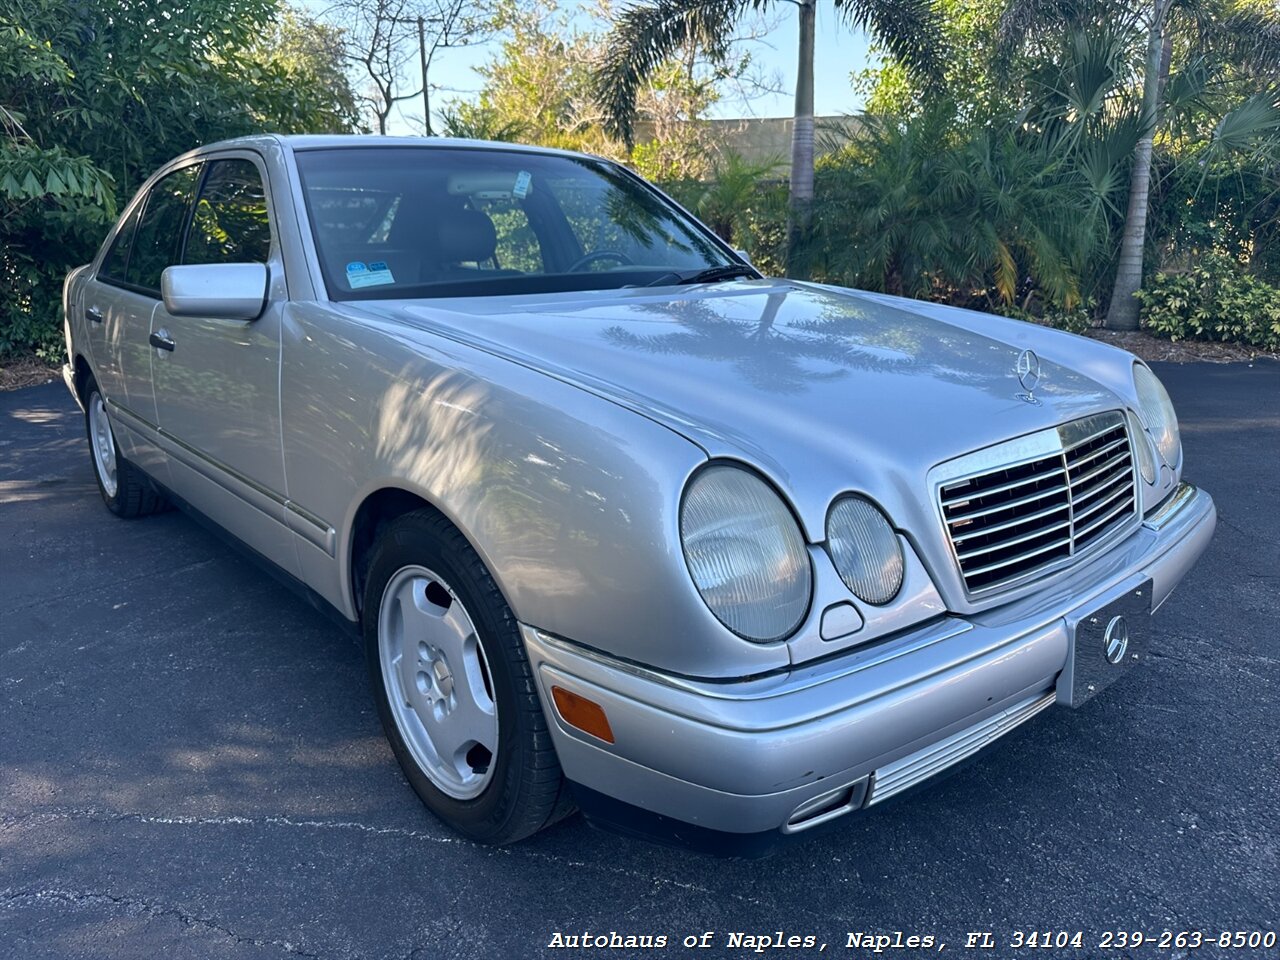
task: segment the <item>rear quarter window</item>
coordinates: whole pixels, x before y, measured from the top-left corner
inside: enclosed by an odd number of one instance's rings
[[[134,242],[138,220],[143,204],[139,203],[133,207],[116,233],[111,245],[102,262],[98,272],[99,278],[118,282],[124,282],[129,258]]]

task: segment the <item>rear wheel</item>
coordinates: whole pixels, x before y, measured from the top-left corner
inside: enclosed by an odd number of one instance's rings
[[[86,428],[96,480],[105,505],[116,515],[125,518],[133,518],[153,513],[164,507],[165,501],[151,482],[142,472],[123,457],[116,442],[110,418],[98,385],[91,377],[85,386]]]
[[[572,810],[515,618],[488,571],[462,535],[435,511],[423,510],[403,515],[385,526],[374,543],[364,597],[364,634],[371,682],[383,727],[402,769],[423,802],[448,825],[476,841],[499,844],[517,841],[558,820]]]

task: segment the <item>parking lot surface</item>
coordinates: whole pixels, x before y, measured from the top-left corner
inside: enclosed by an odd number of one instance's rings
[[[966,932],[991,932],[997,947],[984,956],[1047,956],[1010,947],[1016,931],[1081,931],[1084,947],[1052,955],[1124,957],[1277,956],[1266,950],[1100,948],[1106,931],[1280,931],[1280,364],[1154,365],[1179,407],[1189,480],[1211,491],[1219,507],[1219,532],[1206,555],[1157,617],[1153,654],[1146,666],[1079,711],[1055,708],[1015,731],[951,778],[762,861],[718,860],[597,832],[576,817],[515,848],[489,849],[456,838],[427,814],[397,769],[372,707],[361,653],[351,638],[179,512],[128,523],[112,517],[97,498],[80,414],[60,382],[0,395],[0,956],[18,958],[409,958],[566,956],[584,952],[550,947],[556,936],[665,936],[668,944],[646,956],[760,955],[749,946],[729,947],[729,934],[814,936],[814,950],[761,948],[769,955],[873,955],[848,945],[850,932],[928,936],[961,954]],[[685,950],[682,938],[709,932],[709,950]],[[926,951],[890,947],[879,956],[922,957]]]

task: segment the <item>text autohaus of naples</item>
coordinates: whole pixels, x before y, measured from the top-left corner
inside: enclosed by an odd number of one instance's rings
[[[687,949],[706,949],[718,946],[728,949],[748,950],[760,954],[777,949],[804,949],[826,951],[829,943],[816,934],[795,934],[782,930],[769,932],[717,931],[713,930],[681,936],[669,936],[665,934],[623,934],[616,931],[598,933],[589,931],[569,933],[554,932],[546,944],[546,948],[592,949],[662,949],[674,942],[679,942]],[[918,950],[935,950],[939,942],[935,935],[910,935],[900,931],[888,932],[847,932],[842,946],[846,949],[866,950],[876,954],[889,950],[907,949]]]

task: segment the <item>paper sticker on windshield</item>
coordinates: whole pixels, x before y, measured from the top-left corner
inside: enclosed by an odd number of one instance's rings
[[[348,285],[353,289],[358,289],[371,286],[390,284],[395,282],[392,273],[384,261],[376,261],[368,264],[358,261],[347,263],[346,269]]]
[[[522,199],[526,197],[529,192],[531,184],[531,174],[527,171],[521,170],[517,176],[512,191],[512,195],[518,199]]]

